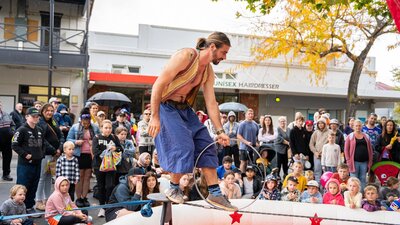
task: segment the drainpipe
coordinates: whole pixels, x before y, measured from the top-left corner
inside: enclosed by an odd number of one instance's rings
[[[48,99],[50,99],[52,95],[52,84],[53,64],[53,42],[54,18],[54,0],[51,0],[49,1],[50,5],[50,13],[49,17],[50,21],[49,36],[48,57]]]
[[[85,55],[85,60],[84,77],[83,81],[84,85],[83,90],[83,103],[85,106],[86,100],[87,102],[88,84],[88,63],[89,59],[88,48],[88,31],[90,16],[90,10],[91,0],[87,0],[86,5],[86,18],[85,37],[85,43],[84,47]]]

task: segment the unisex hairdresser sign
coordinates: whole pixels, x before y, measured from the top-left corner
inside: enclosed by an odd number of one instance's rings
[[[220,80],[216,79],[215,82],[214,87],[217,88],[225,88],[244,89],[248,89],[267,90],[279,90],[279,84],[268,83],[260,82],[248,82],[236,81],[232,81]]]

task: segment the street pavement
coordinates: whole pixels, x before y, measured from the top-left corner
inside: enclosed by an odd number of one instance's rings
[[[17,176],[16,177],[17,157],[18,157],[13,151],[13,156],[11,164],[11,174],[10,174],[14,179],[13,181],[9,182],[5,181],[0,178],[0,204],[9,198],[9,191],[12,186],[15,185]],[[106,219],[97,217],[98,212],[99,210],[97,209],[93,209],[95,210],[89,211],[89,215],[92,216],[93,220],[93,224],[105,224],[105,220]],[[40,218],[34,218],[34,221],[36,225],[47,225],[47,223],[43,216]],[[89,193],[88,197],[88,201],[93,205],[97,205],[98,203],[97,199],[94,199],[92,193]],[[96,182],[95,178],[91,178],[91,187],[93,187],[94,186]],[[2,159],[0,155],[0,171],[2,167]],[[0,174],[1,176],[2,174],[2,170]],[[41,212],[43,211],[39,211],[37,212]],[[54,190],[54,188],[51,189]]]

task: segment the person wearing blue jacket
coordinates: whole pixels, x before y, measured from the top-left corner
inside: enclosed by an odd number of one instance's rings
[[[73,122],[71,118],[68,113],[68,109],[65,104],[62,104],[58,105],[58,106],[56,110],[58,111],[55,112],[53,117],[60,129],[64,135],[64,137],[67,137],[69,130],[73,124]]]
[[[142,168],[136,167],[130,169],[127,175],[121,178],[118,185],[114,188],[109,199],[109,204],[118,203],[128,201],[138,201],[142,199],[142,192],[143,178],[146,172]],[[105,212],[105,216],[106,222],[110,221],[125,215],[132,213],[141,209],[141,205],[126,205],[124,206],[107,208]]]

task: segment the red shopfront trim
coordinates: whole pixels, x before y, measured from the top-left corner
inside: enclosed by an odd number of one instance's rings
[[[118,74],[103,72],[90,72],[89,75],[89,80],[93,81],[106,82],[130,83],[148,84],[153,85],[157,78],[157,76],[144,75],[124,74]]]

